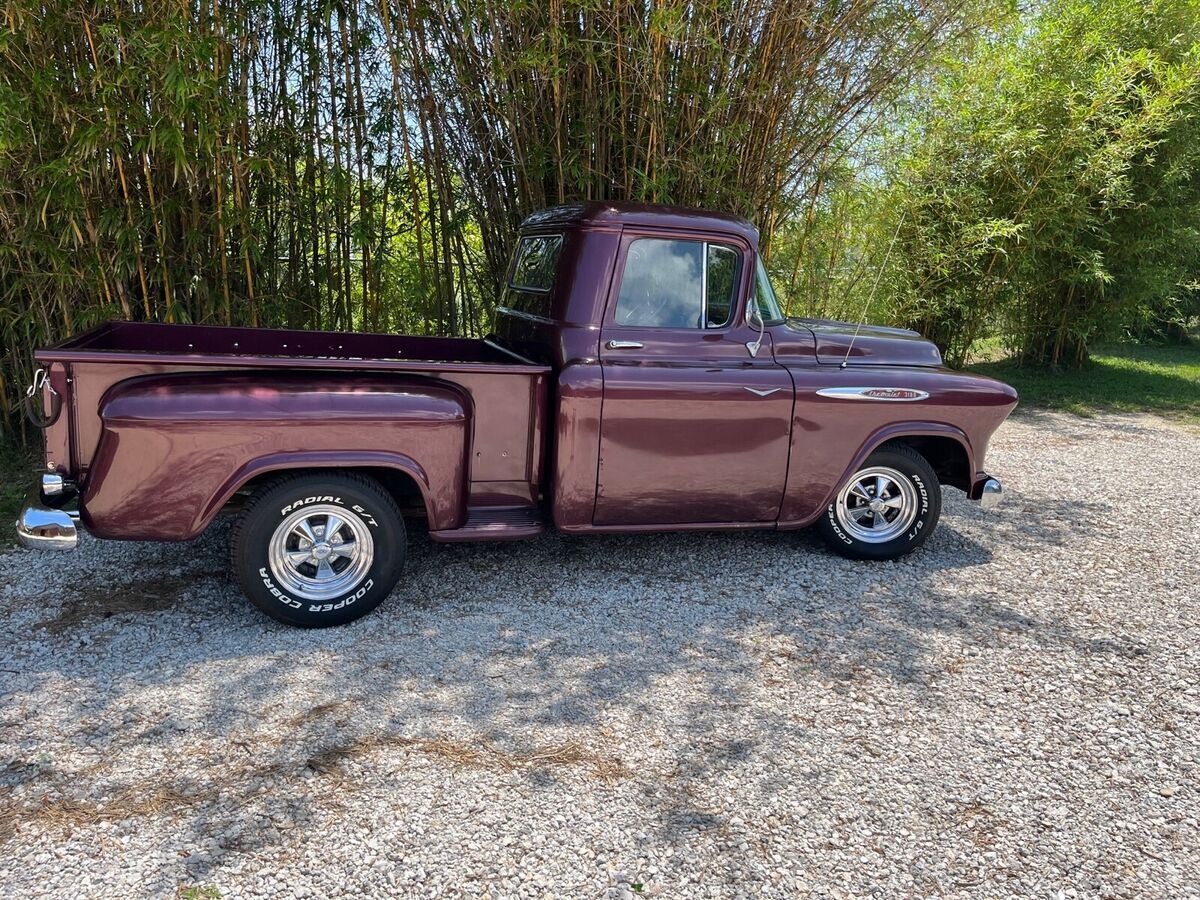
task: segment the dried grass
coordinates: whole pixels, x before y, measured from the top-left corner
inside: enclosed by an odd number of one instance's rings
[[[100,824],[143,817],[168,817],[178,815],[193,806],[232,792],[247,800],[276,790],[260,781],[275,778],[293,779],[300,773],[295,763],[284,761],[248,762],[225,769],[221,780],[202,789],[185,791],[168,785],[153,788],[127,787],[96,801],[59,793],[58,785],[49,785],[38,801],[18,801],[11,788],[0,794],[0,846],[27,828],[57,832],[67,832]],[[344,769],[343,763],[395,749],[407,749],[457,767],[506,773],[544,771],[550,769],[576,769],[601,782],[614,782],[634,775],[619,757],[600,752],[579,740],[550,744],[523,751],[502,750],[485,740],[464,741],[446,737],[420,738],[394,734],[366,734],[322,749],[308,757],[301,766],[321,775],[330,796],[322,799],[336,807],[338,793],[353,786],[353,776]],[[292,729],[334,714],[354,704],[354,700],[346,699],[320,704],[283,722]],[[111,764],[101,762],[74,773],[68,779],[77,794],[86,791],[98,793],[101,788],[93,780],[111,769]],[[264,753],[294,742],[294,735],[255,736],[253,754],[260,761]]]
[[[44,795],[39,803],[23,804],[9,798],[0,804],[0,845],[16,836],[21,826],[34,826],[55,830],[69,830],[91,826],[103,822],[112,822],[147,816],[160,816],[165,813],[184,809],[215,796],[213,791],[204,791],[186,794],[171,787],[158,787],[148,792],[137,788],[128,788],[103,801],[93,801],[64,796]]]
[[[468,743],[444,737],[430,738],[384,735],[366,735],[318,751],[306,761],[306,767],[322,774],[333,774],[338,771],[341,762],[391,748],[409,748],[460,767],[486,769],[506,772],[529,771],[551,767],[583,767],[594,777],[604,781],[613,781],[628,777],[632,774],[619,758],[597,752],[576,741],[550,745],[524,752],[513,752],[502,750],[485,741]],[[356,701],[344,699],[318,705],[283,722],[288,728],[295,728],[310,723],[352,705]]]
[[[317,705],[304,712],[286,720],[283,724],[289,728],[296,728],[317,720],[353,704],[353,699],[343,699]]]

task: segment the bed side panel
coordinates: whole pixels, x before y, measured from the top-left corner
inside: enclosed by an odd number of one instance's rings
[[[193,537],[204,529],[240,476],[285,466],[289,457],[301,465],[387,465],[410,472],[425,495],[431,530],[457,527],[465,514],[471,400],[457,386],[413,376],[354,376],[313,373],[208,373],[144,377],[116,386],[99,407],[102,430],[83,498],[83,523],[97,536],[125,539],[178,540]]]

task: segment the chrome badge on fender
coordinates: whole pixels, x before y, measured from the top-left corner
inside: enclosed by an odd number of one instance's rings
[[[888,401],[893,402],[908,402],[924,400],[929,397],[929,392],[911,388],[877,387],[831,387],[817,390],[816,393],[821,396],[840,399]]]

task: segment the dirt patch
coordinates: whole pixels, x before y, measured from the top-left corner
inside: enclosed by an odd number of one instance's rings
[[[391,748],[408,748],[462,767],[491,769],[497,771],[531,771],[551,767],[583,767],[594,777],[604,781],[613,781],[627,778],[632,774],[618,758],[598,753],[578,741],[549,745],[523,752],[503,751],[485,741],[465,742],[441,737],[432,739],[383,734],[362,736],[320,750],[306,761],[306,767],[321,774],[331,774],[337,772],[342,761]],[[287,728],[300,727],[352,707],[356,701],[350,698],[317,705],[285,721]]]
[[[321,774],[336,773],[342,761],[394,747],[409,748],[464,768],[480,768],[503,772],[530,771],[555,767],[583,767],[593,777],[603,781],[614,781],[626,778],[632,774],[619,758],[598,753],[577,742],[569,742],[516,752],[501,750],[484,741],[470,743],[444,738],[429,739],[385,735],[362,737],[324,749],[308,759],[307,767]]]
[[[116,585],[89,585],[67,598],[55,617],[35,624],[34,629],[42,629],[58,634],[89,621],[104,619],[124,613],[151,613],[171,608],[184,588],[195,583],[195,576],[166,576],[161,578]]]

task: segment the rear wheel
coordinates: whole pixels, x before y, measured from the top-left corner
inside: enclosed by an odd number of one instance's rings
[[[819,529],[829,546],[842,555],[856,559],[887,560],[899,558],[914,551],[926,541],[935,528],[940,515],[941,499],[940,485],[929,463],[919,453],[904,445],[887,445],[873,453],[836,494],[819,522]]]
[[[349,623],[371,611],[388,596],[400,577],[406,553],[406,537],[403,522],[392,497],[373,480],[353,474],[325,473],[281,478],[264,486],[252,498],[235,529],[232,542],[232,562],[243,591],[258,608],[279,621],[303,627],[324,627]]]

